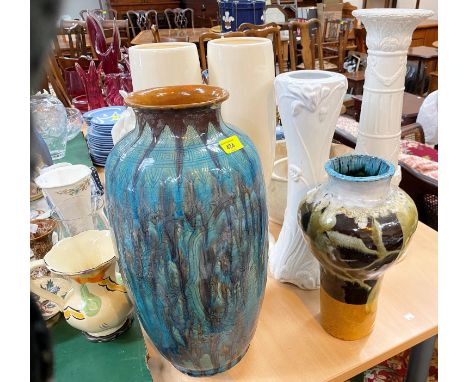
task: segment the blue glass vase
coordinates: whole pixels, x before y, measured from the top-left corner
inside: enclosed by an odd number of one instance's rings
[[[226,370],[235,365],[246,352],[255,330],[266,284],[268,245],[265,186],[259,157],[254,146],[248,137],[221,119],[220,105],[228,96],[227,90],[207,85],[186,85],[150,89],[131,93],[125,102],[135,110],[136,128],[117,143],[107,159],[105,184],[109,219],[118,253],[120,270],[143,327],[158,351],[180,371],[193,376],[212,375]],[[236,136],[241,144],[234,139],[223,146],[219,141]]]

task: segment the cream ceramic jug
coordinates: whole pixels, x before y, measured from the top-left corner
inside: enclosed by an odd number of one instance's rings
[[[62,276],[71,282],[72,287],[63,299],[56,295],[41,288],[36,284],[30,283],[31,291],[43,298],[54,302],[63,313],[66,320],[73,327],[82,331],[89,340],[97,342],[111,341],[125,331],[131,324],[132,305],[127,297],[126,289],[117,279],[115,270],[116,264],[116,258],[109,230],[87,230],[75,236],[64,239],[55,244],[43,259],[31,262],[31,269],[45,265],[51,272]]]

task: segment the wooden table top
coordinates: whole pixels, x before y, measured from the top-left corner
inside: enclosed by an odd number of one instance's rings
[[[198,43],[200,35],[203,33],[210,32],[210,28],[188,28],[186,29],[159,29],[159,35],[161,38],[182,37],[189,36],[189,42]],[[144,44],[153,43],[153,36],[151,30],[142,30],[136,37],[131,40],[131,45],[139,45]]]
[[[364,81],[365,77],[365,71],[363,70],[357,70],[359,71],[349,73],[347,72],[343,73],[348,80],[357,81]]]
[[[342,341],[331,336],[322,329],[319,322],[319,290],[305,291],[289,284],[285,284],[268,277],[265,295],[256,332],[246,355],[236,366],[225,372],[214,376],[203,378],[190,377],[176,370],[153,346],[145,334],[145,341],[149,357],[148,366],[154,380],[160,382],[194,382],[243,381],[294,382],[298,381],[317,382],[342,382],[438,333],[438,321],[437,232],[420,222],[404,259],[386,272],[380,295],[375,329],[368,337],[355,341]],[[276,240],[281,229],[280,225],[270,223],[270,231]],[[104,168],[98,168],[99,175],[104,185]]]
[[[68,36],[64,35],[57,35],[58,44],[61,51],[65,51],[69,50],[69,43]],[[91,47],[91,42],[88,34],[85,34],[86,46],[86,47],[90,49]],[[112,43],[112,37],[108,37],[107,39],[106,37],[106,43],[108,44]],[[75,36],[73,34],[72,36],[73,40],[75,40]]]
[[[375,328],[371,335],[363,339],[355,341],[342,341],[327,334],[319,324],[319,290],[304,291],[292,285],[281,283],[269,277],[257,329],[248,351],[242,360],[230,370],[214,376],[203,378],[193,378],[179,372],[155,350],[149,341],[145,338],[149,357],[148,364],[154,380],[159,382],[204,381],[215,382],[222,381],[315,382],[342,382],[416,344],[437,334],[438,330],[437,305],[437,232],[419,222],[418,228],[411,242],[405,259],[387,271],[382,285]],[[270,222],[270,229],[273,235],[277,237],[280,227]]]
[[[407,56],[409,57],[413,57],[423,59],[428,59],[437,58],[438,56],[438,51],[436,48],[427,46],[419,46],[415,47],[409,47]]]
[[[423,97],[406,92],[404,92],[403,100],[402,117],[407,118],[416,117],[418,114],[423,102],[425,98]],[[362,102],[362,95],[353,95],[352,98]]]

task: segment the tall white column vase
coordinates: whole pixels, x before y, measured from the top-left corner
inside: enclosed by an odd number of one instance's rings
[[[147,89],[155,87],[191,84],[202,84],[201,71],[197,48],[195,44],[186,42],[167,42],[165,43],[158,43],[137,45],[129,48],[129,58],[133,89],[135,91]]]
[[[249,136],[256,148],[261,160],[264,178],[267,186],[270,182],[273,166],[275,147],[276,108],[273,82],[275,77],[272,41],[266,38],[248,37],[232,37],[208,41],[207,54],[209,77],[209,84],[221,87],[227,90],[230,96],[221,106],[222,117],[227,122],[236,126]]]
[[[397,170],[392,182],[398,184],[401,178],[401,171],[398,165],[398,159],[400,148],[401,123],[405,76],[407,60],[407,52],[411,42],[413,32],[419,23],[433,15],[433,11],[420,9],[364,9],[352,11],[352,14],[364,24],[367,34],[366,42],[368,50],[368,55],[359,128],[355,152],[381,157],[391,162]]]
[[[304,289],[311,289],[319,287],[320,279],[320,267],[305,241],[298,223],[298,208],[299,204],[308,191],[322,182],[326,179],[324,164],[328,160],[333,135],[347,88],[347,80],[342,74],[332,72],[315,70],[305,70],[279,74],[275,80],[276,97],[285,134],[288,156],[288,179],[287,204],[282,229],[269,259],[271,274],[278,280],[295,284]]]

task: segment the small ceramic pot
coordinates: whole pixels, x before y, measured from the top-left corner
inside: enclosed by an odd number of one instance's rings
[[[45,265],[50,271],[63,277],[71,282],[71,289],[63,298],[42,288],[31,280],[30,287],[32,292],[43,298],[56,304],[63,313],[68,323],[75,328],[81,330],[90,341],[97,342],[103,342],[112,340],[128,329],[131,323],[132,306],[128,299],[125,287],[119,283],[115,270],[116,264],[116,258],[109,230],[89,230],[72,237],[63,239],[56,244],[42,260],[31,262],[31,269]]]
[[[34,258],[37,260],[41,259],[49,252],[53,245],[52,237],[55,229],[57,225],[53,219],[35,219],[31,220],[30,224],[37,226],[37,231],[34,233],[30,232],[30,247],[34,254]]]
[[[346,340],[354,340],[366,336],[372,331],[377,311],[377,302],[384,271],[394,263],[402,259],[411,238],[417,227],[418,217],[416,206],[410,197],[399,188],[391,185],[391,179],[394,173],[394,166],[388,161],[375,157],[363,155],[348,155],[331,159],[326,163],[325,168],[329,177],[328,181],[308,192],[305,198],[299,205],[298,220],[305,237],[321,266],[320,291],[320,318],[323,328],[334,337]]]

